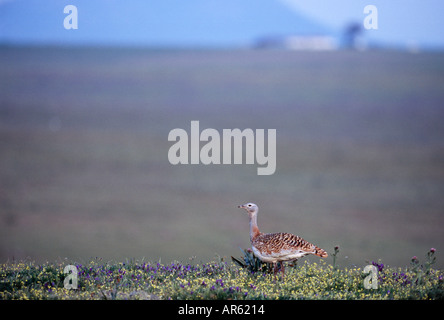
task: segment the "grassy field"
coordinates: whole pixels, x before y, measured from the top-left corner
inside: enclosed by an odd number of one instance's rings
[[[247,216],[236,205],[252,201],[259,205],[259,227],[265,232],[292,232],[329,251],[336,245],[341,246],[341,267],[361,268],[371,261],[380,261],[389,266],[408,266],[412,256],[419,256],[433,247],[437,249],[437,268],[443,268],[444,226],[444,55],[439,53],[365,52],[302,53],[279,51],[158,51],[138,49],[38,48],[5,48],[0,50],[0,262],[27,259],[41,263],[67,258],[71,261],[88,261],[100,256],[104,261],[132,259],[168,263],[196,257],[197,261],[211,261],[215,256],[230,257],[249,245]],[[277,170],[273,176],[257,176],[256,165],[171,165],[168,161],[168,132],[176,127],[190,131],[190,120],[199,120],[201,128],[277,129]]]
[[[194,262],[182,263],[177,261],[166,264],[133,260],[117,263],[104,262],[101,258],[83,264],[65,260],[54,263],[46,263],[38,265],[26,261],[0,265],[0,300],[44,300],[48,299],[103,300],[271,300],[404,300],[444,300],[444,272],[432,268],[435,257],[432,249],[425,260],[412,259],[410,267],[401,268],[387,267],[382,263],[373,261],[374,275],[359,267],[339,268],[324,261],[310,263],[306,261],[300,265],[288,267],[283,279],[280,274],[274,275],[263,268],[257,269],[240,268],[221,260],[198,264]],[[68,264],[77,272],[74,278],[63,270]]]

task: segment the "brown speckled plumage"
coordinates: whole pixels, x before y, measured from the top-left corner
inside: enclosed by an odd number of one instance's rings
[[[265,234],[260,232],[257,223],[257,218],[258,206],[252,203],[247,203],[247,204],[239,206],[247,211],[250,221],[250,240],[254,254],[262,261],[267,262],[274,263],[276,268],[277,262],[294,261],[306,255],[311,254],[316,255],[323,258],[328,256],[327,252],[298,236],[288,233],[271,233]],[[282,273],[284,268],[282,264]]]
[[[269,254],[277,254],[284,251],[300,250],[309,254],[311,253],[321,257],[327,257],[328,255],[324,250],[314,245],[298,236],[288,233],[276,233],[262,234],[262,233],[252,239],[252,245],[262,252]]]

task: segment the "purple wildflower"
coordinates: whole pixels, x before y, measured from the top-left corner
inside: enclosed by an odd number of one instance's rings
[[[382,262],[379,264],[373,261],[372,260],[372,265],[376,266],[377,267],[379,272],[382,272],[384,267],[384,264]]]

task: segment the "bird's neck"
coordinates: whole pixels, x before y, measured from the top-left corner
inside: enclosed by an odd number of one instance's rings
[[[260,233],[259,229],[257,225],[257,215],[255,214],[251,214],[250,217],[250,240],[253,241],[253,239],[259,235]]]

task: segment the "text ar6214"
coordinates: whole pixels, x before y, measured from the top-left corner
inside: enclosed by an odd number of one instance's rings
[[[264,305],[246,304],[224,304],[222,308],[211,307],[205,306],[197,306],[185,304],[185,306],[179,307],[178,314],[181,315],[204,315],[205,317],[209,317],[213,314],[230,315],[261,315],[265,314]]]

